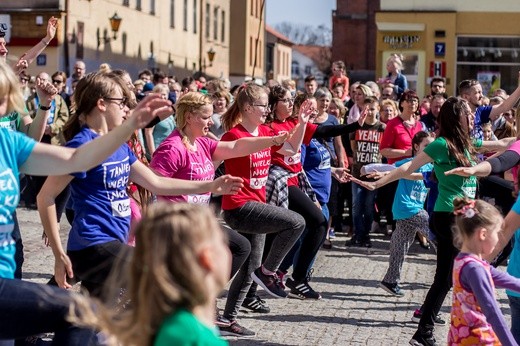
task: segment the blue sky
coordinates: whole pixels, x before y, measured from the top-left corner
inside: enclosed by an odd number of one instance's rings
[[[312,26],[316,26],[323,24],[332,29],[332,10],[336,8],[336,0],[266,0],[266,23],[272,26],[284,21],[291,22],[297,24],[307,24]]]

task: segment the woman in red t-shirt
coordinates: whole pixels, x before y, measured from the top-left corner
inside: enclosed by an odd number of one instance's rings
[[[305,228],[305,221],[303,217],[287,209],[266,204],[265,187],[271,162],[271,152],[278,152],[288,155],[294,155],[300,148],[307,121],[312,111],[307,103],[302,108],[298,121],[300,125],[282,146],[273,139],[273,147],[246,156],[225,160],[225,169],[228,175],[232,172],[244,180],[244,186],[241,191],[231,197],[223,196],[222,204],[223,218],[230,227],[246,236],[251,241],[251,253],[231,283],[223,316],[218,324],[227,323],[222,330],[234,332],[226,335],[254,335],[254,333],[237,324],[236,319],[240,307],[252,282],[251,278],[271,295],[280,298],[286,298],[287,294],[276,275],[276,270]],[[230,141],[245,137],[274,136],[273,132],[268,127],[260,126],[264,123],[269,112],[268,95],[263,87],[251,83],[244,86],[238,94],[235,102],[221,118],[223,126],[228,131],[222,137],[221,141]],[[266,233],[276,234],[271,248],[263,264],[261,263]]]
[[[295,155],[290,155],[280,152],[273,152],[272,157],[272,164],[269,171],[268,186],[268,203],[286,207],[304,216],[308,230],[301,238],[297,249],[293,249],[290,254],[291,258],[287,258],[282,269],[286,271],[292,263],[292,258],[296,259],[293,270],[292,278],[287,280],[286,285],[291,289],[290,294],[301,299],[320,299],[321,295],[312,288],[309,284],[308,274],[314,259],[324,240],[328,229],[328,221],[324,216],[315,197],[312,189],[303,170],[300,158],[301,154],[299,149]],[[310,102],[314,114],[318,115],[316,98],[306,95],[297,96],[295,105],[288,90],[280,86],[274,86],[269,95],[269,103],[272,110],[272,120],[266,125],[276,134],[291,131],[297,126],[298,118],[293,115],[293,107],[298,106],[296,115],[300,112],[300,107]],[[303,144],[308,145],[312,138],[322,138],[333,147],[331,138],[340,135],[345,135],[358,129],[366,117],[362,115],[357,123],[346,125],[319,125],[307,123],[303,139]],[[294,255],[299,249],[299,255]]]

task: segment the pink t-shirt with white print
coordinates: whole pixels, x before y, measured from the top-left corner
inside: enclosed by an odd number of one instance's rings
[[[173,178],[196,181],[210,181],[214,179],[215,169],[212,160],[212,156],[217,146],[218,142],[212,139],[205,137],[200,137],[195,140],[196,151],[188,150],[182,142],[182,137],[178,130],[174,130],[159,146],[154,153],[150,166],[155,172],[162,176]],[[197,204],[209,204],[210,192],[203,194],[182,195],[174,196],[158,196],[158,199],[174,202],[185,202]]]

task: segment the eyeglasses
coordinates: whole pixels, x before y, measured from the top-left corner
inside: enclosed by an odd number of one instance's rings
[[[270,109],[270,108],[269,104],[251,104],[254,106],[261,107],[265,109]]]
[[[55,84],[59,84],[63,83],[63,80],[57,80],[53,79],[52,82]]]
[[[278,101],[288,104],[294,104],[294,99],[292,98],[287,98],[285,99],[281,99]]]
[[[119,103],[115,102],[114,103],[119,106],[119,107],[121,110],[124,109],[125,106],[127,106],[127,99],[126,97],[118,98],[105,97],[102,99],[110,101],[120,101]]]

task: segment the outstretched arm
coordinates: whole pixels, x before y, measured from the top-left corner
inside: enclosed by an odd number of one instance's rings
[[[37,44],[24,53],[21,57],[19,61],[22,60],[26,60],[28,65],[32,63],[36,58],[48,45],[54,37],[55,37],[58,23],[58,19],[52,16],[48,21],[46,36]]]
[[[496,157],[491,158],[476,165],[472,167],[459,167],[445,172],[446,175],[457,175],[466,177],[473,176],[478,176],[480,177],[487,176],[493,173],[499,173],[504,172],[510,169],[520,163],[520,155],[516,151],[508,150]]]
[[[221,161],[232,158],[245,156],[259,151],[272,146],[281,146],[289,137],[290,133],[284,133],[279,135],[270,137],[246,137],[233,141],[219,141],[215,150],[212,156],[212,160],[220,162]]]
[[[512,109],[513,108],[520,97],[520,84],[519,84],[512,94],[500,104],[498,105],[493,106],[492,111],[491,109],[490,117],[493,118],[493,116],[497,116]],[[519,70],[518,77],[519,83],[520,81],[520,72]]]
[[[171,103],[167,100],[162,100],[158,94],[149,95],[140,102],[129,118],[121,125],[112,130],[107,134],[99,137],[92,141],[76,149],[37,143],[26,162],[20,168],[20,172],[32,175],[59,175],[68,174],[72,172],[84,171],[100,163],[124,143],[136,129],[144,127],[152,118],[164,112],[170,112],[170,107]]]
[[[385,185],[396,180],[404,178],[414,173],[418,169],[424,165],[432,161],[431,157],[425,153],[421,152],[412,160],[402,165],[383,177],[379,180],[375,182],[364,182],[362,185],[368,189],[373,190]]]
[[[242,188],[243,179],[229,175],[222,176],[213,181],[193,181],[163,177],[156,174],[149,168],[139,161],[136,161],[131,165],[130,180],[157,195],[166,196],[197,194],[211,192],[217,194],[235,194]]]

